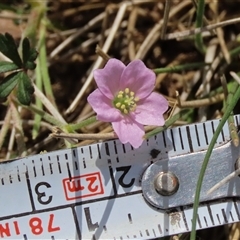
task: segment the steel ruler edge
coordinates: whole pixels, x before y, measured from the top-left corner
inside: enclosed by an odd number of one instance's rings
[[[192,206],[184,206],[167,211],[160,210],[150,206],[143,198],[141,186],[141,177],[146,168],[155,161],[206,150],[217,127],[220,120],[212,120],[207,122],[172,128],[160,133],[144,142],[139,149],[134,149],[128,144],[123,145],[117,140],[110,141],[81,147],[45,153],[5,162],[0,164],[0,238],[9,239],[130,239],[134,238],[141,239],[149,239],[191,231]],[[233,199],[228,201],[224,200],[202,204],[199,208],[198,214],[197,229],[201,229],[234,222],[240,221],[240,201]],[[218,138],[215,147],[221,146],[230,140],[228,125],[225,125]],[[239,126],[240,120],[240,115],[234,115],[236,125]]]

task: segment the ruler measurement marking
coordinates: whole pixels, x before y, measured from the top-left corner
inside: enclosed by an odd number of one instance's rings
[[[178,128],[180,139],[181,146],[184,151],[184,146],[182,137],[181,128]]]
[[[161,132],[161,135],[163,139],[164,147],[167,148],[166,141],[165,132],[163,132],[165,131]]]
[[[75,169],[76,171],[80,170],[78,168],[78,162],[76,161],[74,161]]]
[[[87,204],[99,202],[114,199],[119,198],[123,198],[125,197],[139,194],[142,195],[142,190],[138,190],[138,191],[127,193],[120,194],[114,195],[109,196],[101,198],[88,200],[80,202],[76,202],[58,206],[42,209],[38,209],[37,211],[34,207],[33,211],[26,212],[17,214],[0,217],[0,221],[8,220],[12,218],[17,218],[34,214],[42,213],[46,212],[50,212],[63,209],[70,208]]]
[[[215,225],[213,216],[212,211],[212,210],[209,204],[207,204],[207,208],[209,215],[211,221],[213,226]]]
[[[33,196],[32,192],[31,185],[28,173],[28,170],[25,174],[26,178],[27,187],[29,195],[29,197],[31,205],[32,210],[34,211],[36,210]]]
[[[117,189],[115,180],[112,166],[110,164],[109,168],[110,178],[111,178],[113,189],[112,187],[113,191],[113,196],[117,196]]]
[[[240,215],[238,207],[235,199],[233,201],[235,209],[238,219],[239,221],[240,219]]]
[[[203,123],[203,127],[205,140],[207,145],[209,145],[208,138],[207,134],[206,127],[205,123]]]
[[[224,220],[227,225],[228,221],[225,210],[223,209],[221,209],[221,210],[223,217]]]
[[[62,173],[61,166],[59,160],[59,155],[57,155],[57,160],[59,173],[61,174]]]
[[[199,215],[197,215],[197,221],[200,229],[201,227],[202,229],[202,225],[201,222],[199,218]]]
[[[193,146],[191,137],[189,125],[188,127],[187,125],[186,130],[187,136],[189,147],[191,153],[195,151],[193,151]]]
[[[98,156],[99,159],[101,159],[101,153],[100,149],[99,144],[97,144]]]
[[[173,132],[172,129],[170,129],[170,133],[173,147],[174,151],[176,151],[175,141],[173,136]]]
[[[52,164],[53,163],[49,162],[50,174],[53,174]],[[50,155],[49,157],[48,155],[48,160],[51,161]]]
[[[233,223],[234,219],[232,213],[232,211],[229,211],[230,216]]]
[[[74,205],[72,208],[71,206],[74,222],[76,227],[76,231],[78,236],[78,239],[82,239],[82,237],[79,221],[78,220],[76,211]]]
[[[90,145],[89,148],[89,155],[91,160],[93,157],[92,153],[92,149]]]
[[[221,223],[220,219],[219,214],[216,214],[219,224],[221,225]]]
[[[45,176],[45,174],[43,164],[42,158],[40,158],[41,165],[42,175]]]
[[[161,225],[159,223],[158,225],[158,229],[161,235],[162,235],[163,232],[162,231]]]
[[[189,231],[189,228],[186,217],[184,210],[184,208],[182,207],[180,207],[180,211],[179,211],[182,215],[182,217],[186,230]]]
[[[206,217],[204,215],[204,220],[207,227],[208,227],[208,223]]]
[[[68,162],[66,163],[67,167],[68,176],[70,183],[72,180],[72,175],[69,167],[69,163]]]
[[[195,127],[195,131],[198,145],[200,148],[200,141],[198,131],[196,123],[194,126]]]

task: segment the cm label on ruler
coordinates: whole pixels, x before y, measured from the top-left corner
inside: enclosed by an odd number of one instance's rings
[[[177,221],[172,221],[171,214],[152,207],[147,204],[142,194],[141,179],[143,174],[147,167],[157,160],[168,159],[175,156],[192,153],[206,149],[219,121],[220,120],[170,129],[159,134],[145,142],[139,149],[133,149],[129,144],[123,145],[117,140],[83,147],[56,151],[7,162],[0,164],[0,238],[31,239],[92,239],[109,238],[113,239],[134,238],[140,238],[144,239],[164,236],[177,233],[189,231],[190,227],[181,211],[174,215]],[[229,132],[227,126],[225,126],[215,146],[219,146],[229,140]],[[239,116],[235,116],[235,121],[239,122]]]

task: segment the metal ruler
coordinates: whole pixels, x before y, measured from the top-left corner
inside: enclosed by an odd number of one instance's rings
[[[9,239],[130,239],[149,239],[191,231],[192,206],[197,179],[205,153],[220,119],[207,122],[169,129],[144,142],[139,149],[133,149],[129,144],[123,145],[117,140],[100,143],[87,146],[46,153],[6,162],[0,164],[0,238]],[[207,190],[234,170],[239,154],[239,149],[234,147],[230,140],[228,126],[225,125],[217,141],[204,179],[201,202],[199,209],[197,228],[200,229],[240,221],[240,201],[236,198],[240,196],[240,179],[236,178],[223,186],[210,196],[206,195]],[[239,127],[240,115],[235,115],[235,124]]]

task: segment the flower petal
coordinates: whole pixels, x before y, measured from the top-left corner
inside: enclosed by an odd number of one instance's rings
[[[112,122],[112,125],[114,130],[119,138],[120,141],[124,144],[128,142],[135,148],[136,148],[140,147],[143,141],[143,137],[145,133],[142,125],[129,118],[126,117],[120,121],[114,122]]]
[[[87,99],[89,103],[97,114],[97,119],[106,122],[119,121],[122,117],[120,111],[113,107],[112,104],[111,100],[104,96],[99,89],[97,89],[89,95]]]
[[[137,107],[135,111],[131,113],[131,115],[135,121],[136,121],[141,124],[146,125],[164,126],[165,121],[163,117],[164,111],[165,113],[168,108],[168,101],[161,95],[157,93],[153,92],[146,98],[142,100],[141,100],[137,103]]]
[[[120,87],[121,76],[123,72],[126,67],[122,62],[116,59],[110,59],[107,63],[103,69],[100,69],[94,70],[93,74],[97,85],[99,89],[104,95],[110,99],[113,99],[114,95],[119,91],[120,91],[119,87]]]
[[[140,60],[133,60],[135,61],[130,62],[127,66],[123,72],[121,79],[121,83],[120,87],[123,91],[125,88],[129,88],[131,91],[135,92],[135,95],[141,99],[146,97],[153,91],[155,84],[156,80],[156,76],[154,72],[146,67],[144,63]]]

